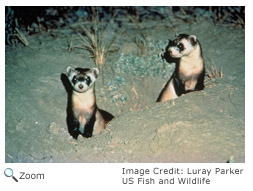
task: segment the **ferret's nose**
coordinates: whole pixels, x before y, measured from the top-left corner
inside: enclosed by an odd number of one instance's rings
[[[169,54],[171,55],[172,54],[172,50],[170,49],[168,49]]]
[[[81,84],[78,85],[79,89],[82,89],[84,86]]]

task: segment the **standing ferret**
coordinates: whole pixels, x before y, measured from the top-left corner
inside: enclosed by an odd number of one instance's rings
[[[204,86],[205,68],[204,63],[201,46],[195,35],[181,34],[176,34],[175,40],[169,42],[169,44],[166,49],[164,56],[168,56],[175,60],[176,64],[176,68],[172,76],[167,83],[158,97],[157,102],[162,102],[179,97],[181,95],[187,93],[191,91],[199,90],[203,90]]]
[[[75,134],[74,138],[77,138],[78,134],[82,134],[85,137],[90,137],[95,134],[97,134],[107,127],[105,126],[115,117],[107,112],[98,108],[96,103],[95,90],[94,86],[99,74],[99,70],[96,68],[88,69],[90,68],[72,68],[70,65],[67,69],[67,76],[70,83],[73,89],[71,93],[67,111],[68,114],[67,119],[68,125],[72,132],[69,133]]]

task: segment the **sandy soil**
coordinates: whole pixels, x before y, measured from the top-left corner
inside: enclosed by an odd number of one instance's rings
[[[138,25],[128,22],[122,22],[122,27],[126,29],[116,42],[120,50],[108,58],[104,70],[104,84],[101,75],[96,85],[97,106],[117,116],[102,133],[91,138],[80,137],[76,140],[69,135],[66,122],[67,94],[61,80],[61,76],[69,65],[76,67],[94,67],[92,60],[84,56],[81,50],[67,51],[70,32],[69,28],[28,36],[29,46],[25,47],[21,44],[13,46],[6,46],[5,81],[6,88],[5,139],[5,162],[228,162],[245,162],[245,29],[236,29],[223,25],[215,25],[209,20],[187,23],[176,19],[168,21],[146,20]],[[182,32],[196,35],[202,44],[205,61],[207,67],[214,63],[218,70],[222,69],[222,78],[217,77],[205,82],[206,87],[203,91],[190,93],[165,103],[154,103],[162,88],[169,78],[170,74],[165,77],[161,74],[154,77],[149,75],[139,76],[132,74],[121,73],[125,80],[123,85],[117,89],[126,96],[127,102],[113,102],[111,92],[108,86],[108,81],[113,78],[113,69],[121,53],[128,54],[136,54],[137,46],[131,39],[139,32],[144,32],[152,42],[172,40],[176,32]]]

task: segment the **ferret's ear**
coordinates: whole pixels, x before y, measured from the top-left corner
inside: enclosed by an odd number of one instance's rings
[[[67,76],[70,76],[71,73],[75,71],[75,69],[73,67],[69,66],[68,65],[66,72],[67,72]]]
[[[177,38],[180,34],[179,33],[175,33],[175,38]]]
[[[169,39],[168,42],[168,46],[173,46],[174,44],[174,42],[173,41]]]
[[[98,68],[92,68],[91,70],[97,80],[99,73],[99,72]]]
[[[197,37],[194,35],[190,35],[189,38],[192,45],[193,46],[195,46],[197,43]]]

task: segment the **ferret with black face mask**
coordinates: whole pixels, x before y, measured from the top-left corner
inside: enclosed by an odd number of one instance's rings
[[[204,90],[204,84],[205,68],[204,63],[201,46],[195,35],[177,34],[175,40],[169,42],[169,44],[166,49],[165,54],[166,54],[175,60],[176,64],[176,68],[172,76],[167,83],[158,97],[157,102],[162,102],[173,99],[177,98],[183,94],[193,91],[200,90]]]
[[[73,89],[71,97],[71,102],[69,103],[67,120],[70,127],[71,131],[75,131],[81,134],[85,137],[90,137],[100,132],[105,129],[108,122],[114,118],[111,114],[105,111],[100,109],[97,107],[94,87],[100,71],[96,68],[88,69],[90,68],[72,68],[70,65],[67,69],[67,76],[70,83]]]

